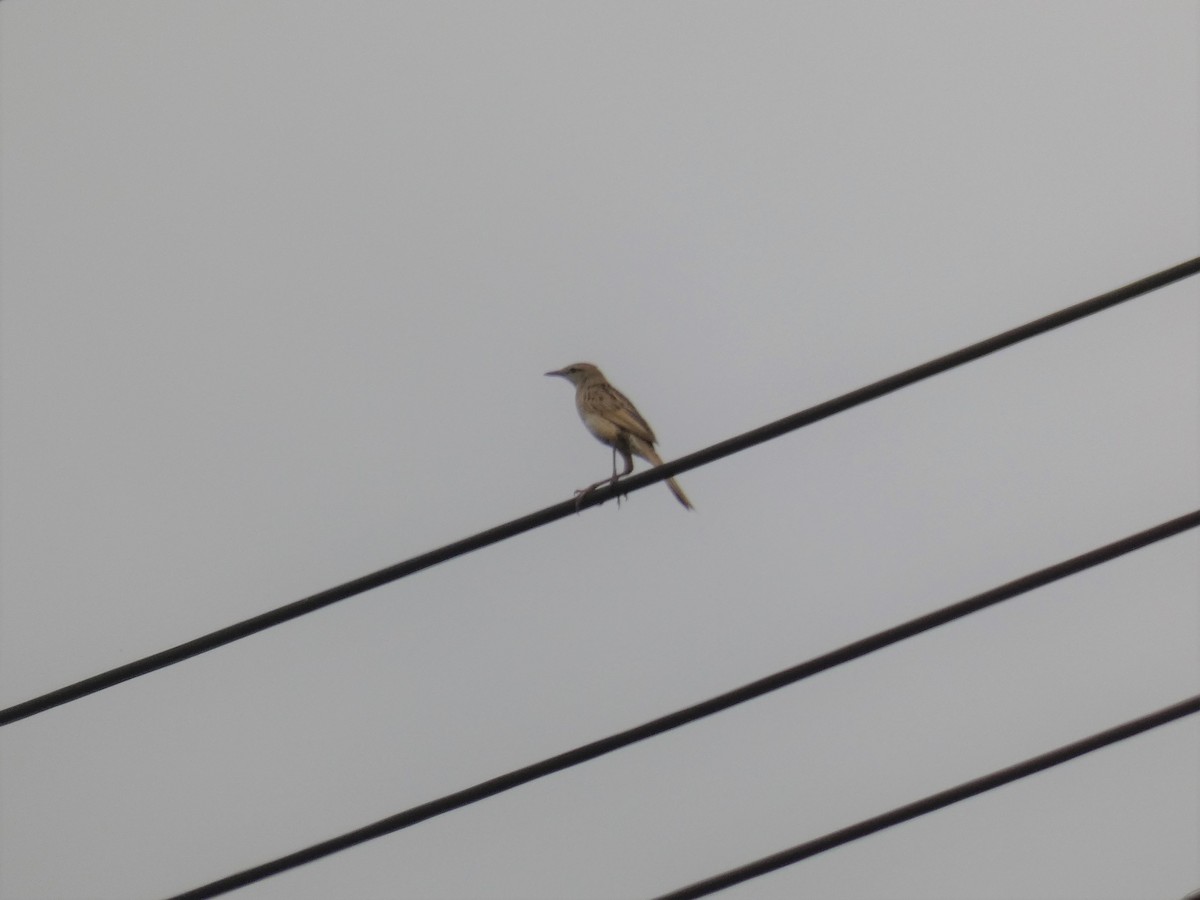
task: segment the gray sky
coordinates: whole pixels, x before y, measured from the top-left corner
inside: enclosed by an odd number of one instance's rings
[[[569,387],[540,373],[581,359],[595,362],[640,406],[670,459],[1200,253],[1197,3],[654,3],[5,2],[1,4],[2,308],[0,703],[18,702],[550,504],[609,471],[609,454],[578,423]],[[129,900],[179,892],[718,693],[919,614],[1196,508],[1200,499],[1200,307],[1193,279],[682,477],[694,514],[657,486],[197,658],[0,730],[0,895],[15,900]],[[667,891],[1180,700],[1200,686],[1199,536],[1191,532],[708,720],[242,890],[241,898],[633,898]],[[1186,720],[726,892],[729,898],[821,897],[825,900],[1174,900],[1200,885],[1200,723]]]

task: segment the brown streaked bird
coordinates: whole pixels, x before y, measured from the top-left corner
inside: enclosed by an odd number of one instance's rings
[[[597,367],[589,363],[576,363],[545,375],[564,377],[576,387],[576,407],[586,428],[601,442],[613,448],[613,473],[611,479],[603,479],[578,492],[580,499],[598,486],[607,482],[613,485],[633,470],[633,455],[637,455],[653,465],[661,465],[663,461],[653,447],[657,440],[650,426],[628,399],[611,385]],[[666,484],[685,509],[693,509],[692,505],[674,478],[667,478]],[[626,466],[619,475],[616,470],[616,456],[619,452]]]

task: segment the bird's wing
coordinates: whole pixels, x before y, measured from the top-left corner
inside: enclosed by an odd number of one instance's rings
[[[586,400],[589,406],[606,419],[623,430],[650,444],[655,444],[656,438],[650,426],[626,397],[610,385],[606,383],[592,385],[587,388]]]

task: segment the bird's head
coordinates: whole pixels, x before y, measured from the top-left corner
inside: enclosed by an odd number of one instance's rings
[[[589,363],[577,363],[566,366],[562,369],[548,372],[544,375],[563,377],[576,386],[593,377],[603,377],[597,367]]]

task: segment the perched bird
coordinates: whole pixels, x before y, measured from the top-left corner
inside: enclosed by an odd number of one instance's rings
[[[633,471],[632,455],[637,455],[653,465],[661,465],[663,461],[653,447],[657,439],[649,425],[629,400],[609,383],[597,367],[589,363],[576,363],[545,375],[564,377],[576,387],[576,406],[583,423],[597,439],[613,448],[613,473],[611,479],[603,479],[578,492],[581,498],[605,482],[615,485],[618,479]],[[668,478],[665,482],[684,508],[693,509],[692,505],[674,478]],[[616,469],[616,453],[622,456],[626,468],[618,475]]]

